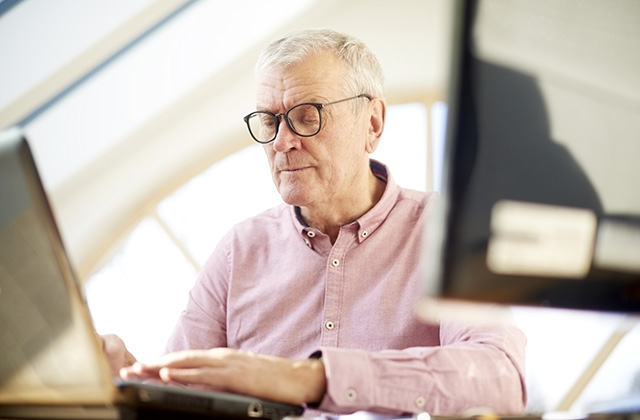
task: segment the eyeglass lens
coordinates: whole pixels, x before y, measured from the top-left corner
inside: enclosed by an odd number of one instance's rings
[[[300,104],[290,109],[284,116],[289,126],[297,135],[304,136],[312,136],[318,133],[320,129],[321,121],[320,111],[316,106],[309,104]],[[269,142],[275,138],[279,124],[278,117],[271,113],[260,111],[251,114],[247,120],[250,131],[254,138],[260,142]]]

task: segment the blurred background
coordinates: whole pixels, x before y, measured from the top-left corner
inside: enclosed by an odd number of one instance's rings
[[[441,174],[452,27],[452,0],[275,0],[271,1],[173,0],[0,0],[0,129],[21,125],[29,138],[74,268],[86,287],[86,294],[98,332],[119,334],[140,360],[162,354],[165,342],[185,302],[196,275],[219,239],[235,223],[281,202],[272,182],[262,148],[252,141],[241,118],[254,109],[253,65],[259,50],[271,40],[298,28],[327,27],[347,32],[365,41],[380,59],[386,78],[386,98],[390,108],[381,146],[372,157],[387,163],[400,186],[422,190],[439,190]],[[528,336],[529,412],[582,411],[600,401],[640,394],[640,328],[635,320],[622,315],[514,307],[515,318]]]

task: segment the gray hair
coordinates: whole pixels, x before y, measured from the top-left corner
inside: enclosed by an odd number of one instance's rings
[[[258,74],[262,69],[277,68],[287,68],[300,62],[314,54],[323,51],[330,51],[346,63],[349,69],[349,73],[345,82],[345,88],[353,95],[365,94],[375,97],[384,97],[384,77],[379,61],[370,49],[361,41],[349,35],[328,29],[308,29],[291,33],[271,43],[264,48],[258,58],[255,69]]]

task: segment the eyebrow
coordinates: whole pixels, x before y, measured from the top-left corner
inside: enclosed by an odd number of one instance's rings
[[[297,102],[290,106],[286,108],[284,112],[288,111],[290,109],[295,106],[302,104],[309,103],[318,104],[322,104],[330,102],[328,99],[325,98],[323,99],[315,96],[309,99]],[[269,113],[277,114],[277,113],[266,107],[256,106],[256,111],[271,112]]]

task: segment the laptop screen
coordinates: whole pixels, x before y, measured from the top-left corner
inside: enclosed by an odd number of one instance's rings
[[[63,403],[67,401],[94,403],[106,403],[110,397],[111,378],[97,353],[99,349],[93,336],[91,324],[64,253],[63,246],[27,144],[18,129],[0,133],[0,239],[0,355],[0,403]]]

